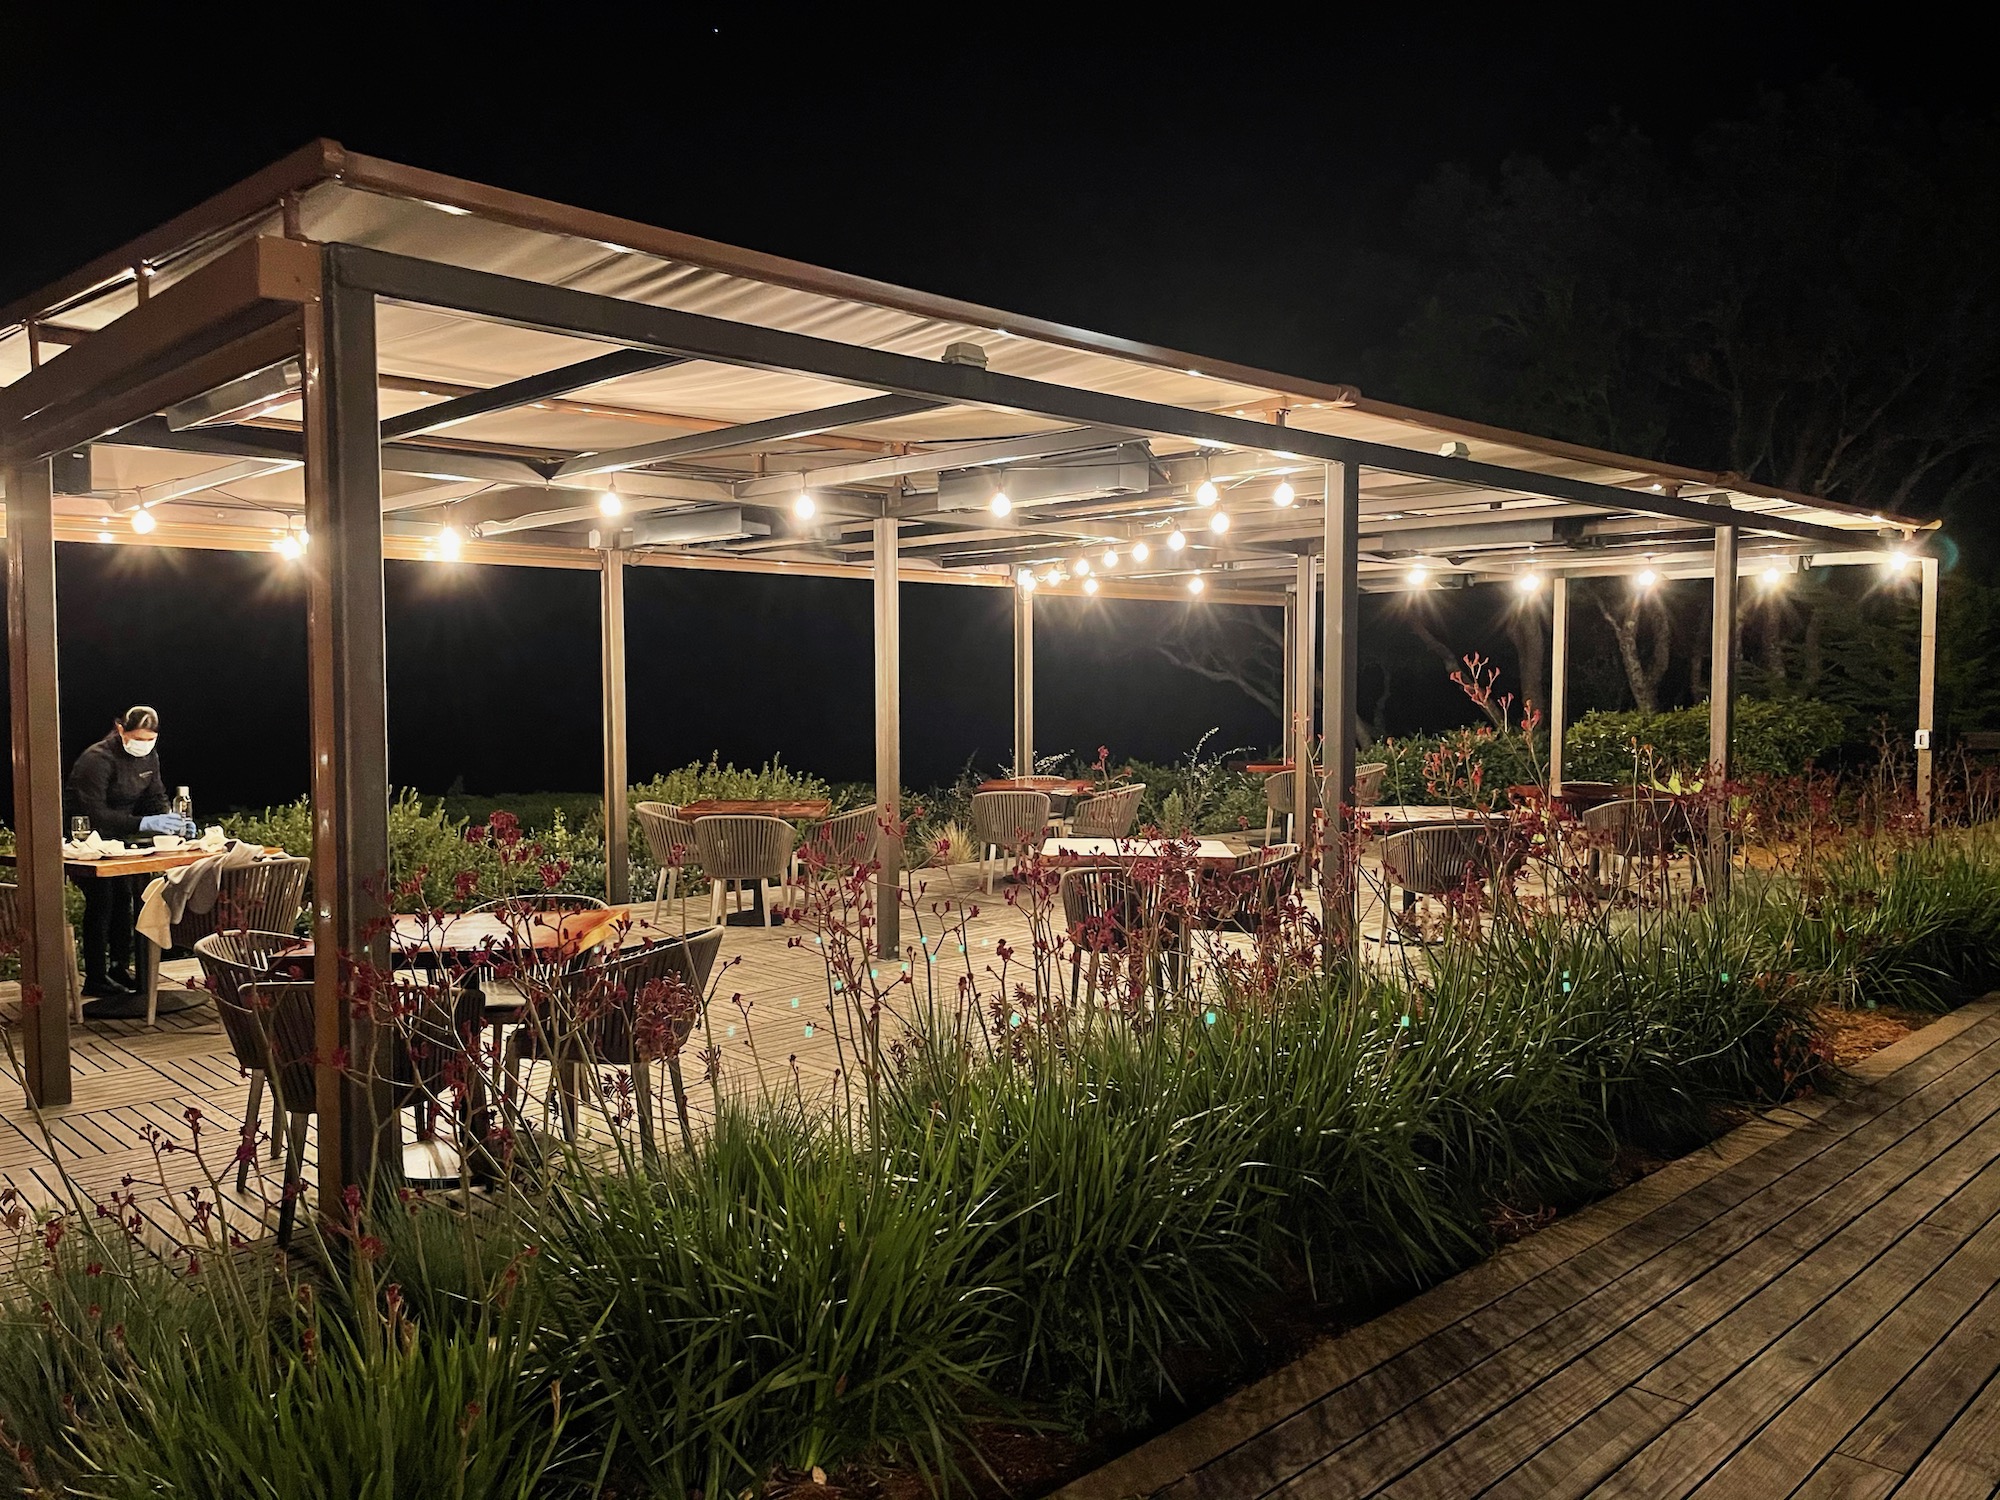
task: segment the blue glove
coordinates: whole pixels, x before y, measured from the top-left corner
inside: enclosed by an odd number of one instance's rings
[[[191,821],[172,813],[145,816],[140,820],[139,829],[142,834],[173,834],[185,837],[192,836],[195,830]]]

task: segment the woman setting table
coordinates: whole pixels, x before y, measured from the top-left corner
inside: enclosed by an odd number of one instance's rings
[[[153,708],[137,704],[115,719],[109,733],[80,754],[65,783],[65,809],[75,841],[91,835],[123,841],[161,833],[189,837],[196,831],[189,819],[173,811],[158,760],[159,715]],[[83,996],[106,1000],[130,999],[139,992],[131,967],[137,903],[143,876],[89,878],[79,881],[85,895],[82,938]]]

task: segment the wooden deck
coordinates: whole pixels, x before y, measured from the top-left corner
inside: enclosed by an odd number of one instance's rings
[[[1919,1031],[1857,1069],[1861,1089],[1750,1125],[1341,1338],[1063,1491],[1057,1500],[1250,1500],[1254,1497],[1663,1496],[1746,1497],[1988,1497],[2000,1486],[2000,1005],[1989,1000]]]

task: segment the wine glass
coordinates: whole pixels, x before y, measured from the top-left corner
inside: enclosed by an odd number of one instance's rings
[[[89,816],[73,816],[70,822],[70,838],[73,843],[81,844],[87,842],[92,835],[93,829]]]

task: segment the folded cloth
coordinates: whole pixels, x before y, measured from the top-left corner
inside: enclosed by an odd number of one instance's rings
[[[262,854],[259,846],[233,841],[221,852],[188,865],[177,867],[154,879],[146,889],[136,924],[136,930],[163,951],[172,946],[171,927],[190,912],[199,915],[212,911],[219,896],[222,876],[226,871],[253,863]]]

